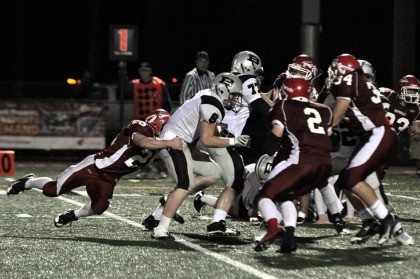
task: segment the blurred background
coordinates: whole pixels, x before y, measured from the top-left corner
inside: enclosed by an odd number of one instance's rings
[[[84,150],[93,150],[103,148],[121,128],[121,122],[126,122],[133,117],[132,99],[128,98],[121,103],[119,60],[110,60],[110,26],[117,25],[137,26],[137,59],[127,61],[126,74],[129,79],[139,78],[137,70],[140,62],[147,61],[152,65],[153,74],[166,81],[173,104],[173,109],[177,107],[181,83],[185,74],[195,66],[194,61],[196,51],[205,50],[210,56],[210,70],[216,73],[230,70],[231,59],[239,51],[250,50],[259,55],[262,60],[265,71],[264,91],[268,90],[277,75],[285,70],[294,57],[302,53],[307,53],[316,59],[325,73],[332,59],[342,53],[350,53],[361,59],[370,61],[376,69],[378,86],[395,88],[399,78],[406,74],[419,75],[420,63],[419,54],[420,23],[418,17],[420,6],[415,0],[329,0],[251,0],[175,1],[151,0],[127,1],[105,0],[41,1],[16,0],[1,2],[0,7],[0,29],[3,38],[0,49],[0,102],[4,104],[0,109],[0,117],[8,116],[4,123],[10,124],[20,118],[19,123],[0,130],[0,149],[13,149],[24,150],[26,155],[34,150],[59,152],[68,148],[82,151],[77,153],[62,152],[67,156],[81,156]],[[31,115],[37,114],[29,109],[43,100],[37,111],[44,116],[35,121]],[[38,143],[27,139],[41,134],[44,138]],[[80,90],[89,90],[89,96],[81,99]],[[326,75],[322,75],[317,86],[321,87]],[[63,143],[57,138],[64,135]],[[53,110],[47,107],[53,102]],[[91,136],[92,142],[85,145]],[[83,123],[77,122],[83,116]],[[92,113],[87,118],[86,111]],[[27,111],[19,114],[15,111]],[[46,141],[50,136],[54,140]]]

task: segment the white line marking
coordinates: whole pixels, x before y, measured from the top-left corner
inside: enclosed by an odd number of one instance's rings
[[[136,197],[145,196],[142,194],[138,194],[134,193],[128,194],[115,194],[114,192],[113,196],[116,197],[114,196],[129,197]],[[75,190],[71,190],[71,192],[73,192],[82,196],[86,196],[86,197],[88,196],[86,191]]]
[[[234,267],[240,269],[257,277],[263,279],[276,279],[278,278],[267,273],[263,272],[241,262],[232,259],[228,257],[211,251],[198,245],[188,241],[182,238],[175,237],[175,241],[179,243],[202,253],[233,266]],[[107,211],[102,214],[109,217],[123,222],[128,224],[145,230],[145,227],[139,223],[130,220]],[[85,204],[60,196],[56,197],[66,202],[80,206],[82,206]],[[40,192],[42,190],[34,189]],[[81,196],[88,196],[86,194]],[[82,192],[81,190],[77,192]]]
[[[399,198],[403,198],[407,199],[412,200],[420,201],[420,199],[418,198],[411,197],[399,195],[396,195],[387,193],[388,196],[399,197]]]
[[[5,195],[6,194],[6,190],[0,190],[0,194],[4,194]]]
[[[16,214],[17,217],[25,218],[29,218],[34,217],[28,214]]]

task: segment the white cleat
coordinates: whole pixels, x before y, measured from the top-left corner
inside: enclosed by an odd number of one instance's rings
[[[401,229],[394,233],[394,236],[395,240],[403,245],[407,246],[410,245],[414,245],[415,243],[414,239],[407,233],[405,232],[403,228],[401,228]]]

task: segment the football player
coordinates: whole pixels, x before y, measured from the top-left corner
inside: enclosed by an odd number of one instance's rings
[[[86,186],[86,190],[91,200],[79,209],[75,210],[69,210],[65,213],[57,216],[54,221],[55,226],[60,227],[75,221],[82,217],[101,214],[107,210],[113,195],[114,188],[122,176],[132,173],[151,163],[155,159],[158,149],[167,148],[174,150],[181,150],[183,141],[179,138],[175,138],[164,140],[157,139],[163,128],[170,118],[170,114],[166,111],[162,109],[158,109],[144,120],[146,121],[134,120],[124,127],[116,137],[108,148],[95,154],[90,155],[76,165],[72,165],[64,171],[54,180],[48,177],[42,177],[36,178],[34,174],[29,174],[24,177],[12,182],[7,190],[7,195],[16,195],[25,190],[33,188],[40,189],[45,196],[56,197],[81,186]]]
[[[196,172],[190,150],[187,145],[193,143],[196,139],[200,138],[202,148],[219,148],[224,152],[226,147],[249,147],[250,143],[250,138],[246,135],[240,135],[230,138],[223,138],[216,135],[216,126],[222,122],[225,114],[225,109],[239,112],[242,107],[242,83],[239,78],[231,73],[222,73],[217,75],[210,89],[202,90],[176,110],[168,123],[164,128],[160,137],[163,139],[171,139],[175,137],[180,137],[183,141],[183,150],[177,150],[170,149],[161,151],[162,156],[166,163],[170,172],[176,183],[176,187],[171,193],[166,201],[159,224],[153,231],[152,237],[156,239],[173,239],[168,230],[171,220],[183,201],[195,187],[196,183],[194,175]],[[224,218],[211,223],[207,229],[209,233],[213,232],[228,235],[237,235],[239,233],[227,227]],[[227,204],[218,202],[216,211],[220,210],[227,213],[231,203]],[[230,192],[236,192],[232,183],[232,189],[229,188],[230,185],[226,185]],[[236,173],[234,179],[240,178]],[[234,184],[241,187],[244,185]]]
[[[362,228],[351,241],[351,243],[363,243],[379,231],[378,245],[382,245],[388,240],[396,221],[394,215],[390,213],[384,204],[365,180],[373,172],[381,167],[386,166],[393,150],[397,143],[397,136],[388,118],[382,104],[380,93],[370,80],[363,75],[360,63],[352,54],[341,54],[334,59],[331,64],[331,71],[333,80],[330,90],[336,100],[333,110],[333,126],[338,125],[346,117],[349,126],[360,140],[347,166],[341,173],[338,181],[339,187],[346,191],[347,196],[352,196],[352,203],[357,208],[362,208],[365,203],[378,219],[368,219],[364,220]]]
[[[278,151],[279,144],[283,141],[288,140],[292,146],[284,161],[285,154],[278,153],[273,163],[273,167],[268,176],[268,180],[264,185],[256,198],[259,210],[267,224],[268,228],[267,234],[258,243],[254,250],[259,251],[266,250],[279,234],[283,234],[283,241],[281,245],[281,252],[290,253],[296,250],[297,245],[294,235],[297,217],[296,207],[292,201],[298,197],[309,193],[317,185],[325,185],[327,180],[331,173],[331,161],[330,154],[332,147],[329,137],[332,132],[332,112],[327,106],[310,101],[312,90],[312,84],[300,77],[289,77],[282,83],[281,92],[288,98],[277,103],[270,114],[272,129],[266,141],[267,154],[271,155]],[[276,213],[277,209],[274,202],[279,202],[283,216],[284,228],[279,225]]]

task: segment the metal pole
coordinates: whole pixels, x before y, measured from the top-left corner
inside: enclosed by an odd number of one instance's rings
[[[123,127],[124,125],[124,93],[126,78],[126,61],[122,60],[120,60],[119,65],[119,70],[120,90],[120,109],[119,122],[120,126],[118,127]]]

